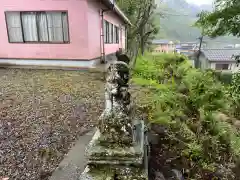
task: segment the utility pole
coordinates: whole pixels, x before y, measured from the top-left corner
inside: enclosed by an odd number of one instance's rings
[[[203,35],[200,35],[202,36],[198,38],[200,41],[198,52],[197,57],[195,64],[196,69],[197,68],[200,68],[200,62],[199,57],[200,59],[201,50],[203,39]]]

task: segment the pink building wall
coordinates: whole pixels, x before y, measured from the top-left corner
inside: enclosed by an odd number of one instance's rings
[[[119,27],[119,28],[123,25],[122,23],[116,15],[111,12],[106,12],[104,15],[104,19],[113,24]],[[119,44],[105,44],[105,52],[106,54],[110,54],[116,52],[116,50],[120,49],[118,48],[123,48],[123,46],[121,42],[121,32],[119,32]]]
[[[106,9],[106,7],[100,5],[98,2],[89,0],[88,3],[88,31],[89,53],[90,59],[98,57],[101,55],[100,34],[101,36],[102,20],[100,14],[100,10],[102,9]],[[121,21],[117,15],[112,12],[108,11],[109,12],[104,12],[104,14],[103,18],[114,25],[118,26],[119,27],[123,25],[122,21]],[[121,42],[120,39],[118,44],[105,44],[105,55],[115,53],[118,49],[123,47],[124,46]]]
[[[155,46],[154,51],[157,52],[171,52],[175,49],[172,47],[175,47],[171,44],[159,44]]]
[[[87,0],[15,0],[1,0],[0,5],[0,58],[35,59],[94,59],[92,58],[100,57],[101,53],[100,48],[100,29],[101,25],[100,10],[100,4],[93,1]],[[45,44],[23,43],[9,43],[8,40],[7,30],[4,11],[53,11],[56,10],[68,11],[69,29],[70,44]],[[112,14],[106,13],[104,18],[114,24],[120,24],[121,20],[117,16]],[[106,54],[112,53],[116,51],[121,46],[118,44],[105,44]]]
[[[154,50],[158,52],[161,51],[159,52],[166,51],[166,53],[169,49],[168,44],[159,44],[161,45],[157,45]]]

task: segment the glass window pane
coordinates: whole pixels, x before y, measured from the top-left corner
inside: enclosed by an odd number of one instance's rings
[[[23,12],[25,13],[21,13],[22,22],[24,38],[24,41],[31,42],[31,41],[35,42],[38,41],[37,26],[36,13],[32,12]]]
[[[6,20],[8,31],[9,41],[12,42],[23,42],[22,30],[21,25],[20,12],[6,12]]]

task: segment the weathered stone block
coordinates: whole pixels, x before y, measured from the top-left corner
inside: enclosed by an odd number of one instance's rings
[[[88,158],[88,163],[91,164],[111,164],[130,165],[140,166],[143,162],[144,150],[143,144],[144,146],[144,126],[142,122],[140,121],[134,121],[134,127],[136,127],[133,131],[133,136],[134,142],[133,146],[126,146],[124,147],[116,145],[112,147],[106,147],[99,143],[99,139],[102,135],[98,129],[92,140],[89,144],[86,150],[86,155]]]
[[[79,179],[80,180],[117,180],[115,179],[122,180],[146,180],[148,179],[147,174],[145,171],[139,168],[132,167],[118,166],[114,166],[94,167],[88,166],[84,172],[82,174]]]
[[[79,179],[80,180],[114,180],[115,172],[110,169],[104,168],[93,168],[89,166],[87,166],[84,171],[81,175]]]

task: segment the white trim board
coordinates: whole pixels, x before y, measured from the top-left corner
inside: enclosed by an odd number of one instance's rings
[[[52,60],[34,59],[0,59],[0,67],[4,67],[23,66],[27,66],[42,67],[46,67],[51,69],[51,67],[54,68],[58,67],[59,68],[94,68],[97,62],[97,60]]]

